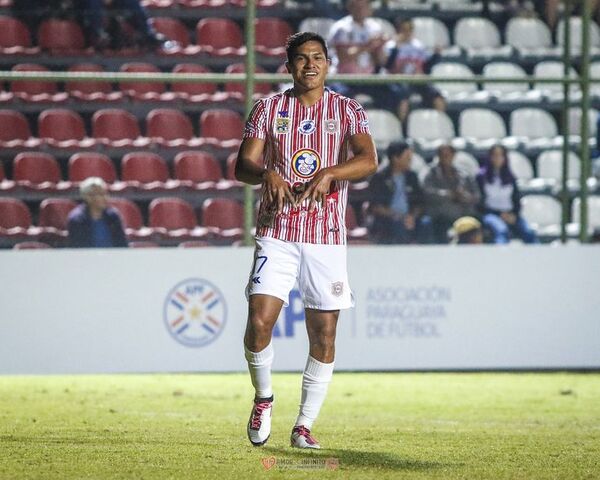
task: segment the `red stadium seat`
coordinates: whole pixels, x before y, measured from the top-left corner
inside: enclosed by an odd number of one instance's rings
[[[208,182],[215,184],[224,178],[219,163],[211,154],[200,151],[184,151],[178,153],[174,160],[174,177],[179,180],[192,184]]]
[[[50,52],[63,55],[70,54],[81,54],[85,53],[85,39],[81,28],[76,22],[69,20],[64,20],[53,18],[42,21],[37,32],[38,43],[41,48]]]
[[[59,148],[86,148],[93,147],[96,143],[94,139],[87,137],[83,120],[77,112],[66,109],[49,109],[41,112],[38,118],[38,129],[39,135],[45,142],[51,146]]]
[[[228,6],[228,0],[179,0],[180,5],[187,8],[199,8],[203,9],[214,8],[222,8]]]
[[[39,139],[32,137],[28,121],[22,113],[14,110],[0,110],[0,148],[33,148],[38,147],[41,143]]]
[[[51,228],[57,230],[67,231],[68,215],[77,205],[73,200],[62,198],[49,198],[42,201],[40,205],[39,218],[38,223],[40,227]]]
[[[48,102],[57,103],[67,100],[68,94],[64,92],[59,93],[57,83],[52,81],[30,80],[15,80],[11,82],[11,90],[14,96],[22,100],[32,102]],[[12,67],[12,72],[49,72],[49,69],[43,66],[35,64],[18,64]]]
[[[150,19],[150,24],[155,30],[163,35],[168,39],[176,42],[183,48],[190,46],[190,37],[186,26],[179,19],[168,17],[154,17]]]
[[[161,82],[138,81],[120,82],[121,91],[125,94],[136,100],[161,101],[171,101],[175,99],[175,94],[166,91],[165,83]],[[161,73],[160,69],[149,63],[134,62],[123,64],[120,69],[121,72],[136,73]]]
[[[39,218],[38,223],[40,231],[39,236],[40,240],[55,246],[59,246],[64,245],[68,236],[68,215],[77,205],[73,200],[62,198],[50,198],[42,201],[40,205]]]
[[[218,101],[225,98],[224,94],[217,92],[217,84],[190,82],[172,82],[171,89],[176,97],[191,102],[199,102]],[[210,69],[202,65],[196,64],[186,63],[176,65],[173,70],[173,73],[183,74],[188,73],[198,74],[205,73],[211,73]]]
[[[348,241],[354,243],[369,243],[365,242],[368,238],[368,232],[367,228],[359,226],[357,220],[355,211],[352,205],[348,204],[346,210],[345,217],[345,221],[347,229],[347,233]]]
[[[14,243],[13,249],[18,250],[41,249],[48,249],[52,248],[52,246],[44,242],[32,241],[22,241],[24,242],[19,242],[15,244]]]
[[[187,240],[200,239],[206,238],[207,233],[207,229],[198,226],[192,206],[187,202],[178,198],[157,198],[152,201],[149,206],[149,226],[154,229],[157,234],[165,240],[170,239],[177,240],[177,243]]]
[[[4,55],[15,54],[20,55],[38,53],[39,49],[32,46],[31,35],[27,26],[19,20],[8,16],[0,15],[0,54]]]
[[[294,29],[284,20],[278,18],[265,17],[257,19],[255,23],[256,39],[256,50],[259,54],[271,57],[285,57],[286,53],[285,45],[288,37],[294,33]]]
[[[124,109],[104,109],[96,111],[92,118],[92,136],[101,143],[113,147],[147,147],[150,143],[150,139],[141,136],[141,133],[136,116],[125,110]]]
[[[237,100],[243,100],[245,97],[245,87],[243,83],[224,83],[224,89],[227,94]],[[271,85],[267,83],[255,83],[255,97],[260,98],[269,95],[273,90]],[[224,73],[245,73],[245,65],[242,63],[235,63],[228,65]],[[258,65],[254,68],[256,73],[265,73],[267,71]]]
[[[31,214],[26,204],[21,200],[8,197],[0,197],[0,244],[6,245],[7,244],[11,245],[19,241],[32,240],[36,239],[39,233],[39,229],[32,226],[32,221]]]
[[[150,189],[162,189],[167,187],[166,183],[169,179],[169,173],[167,164],[160,155],[150,152],[132,152],[125,155],[122,160],[121,167],[121,179],[130,186],[137,188]]]
[[[56,159],[51,155],[47,153],[37,152],[21,152],[14,158],[13,167],[13,179],[19,186],[39,190],[53,190],[57,188],[57,184],[62,181],[60,167]]]
[[[115,197],[109,199],[109,205],[118,211],[128,239],[133,240],[141,240],[149,238],[153,231],[149,228],[144,226],[141,211],[136,203],[126,198],[113,198]]]
[[[244,215],[244,208],[242,204],[235,200],[224,198],[213,198],[205,200],[202,206],[202,225],[208,228],[212,235],[219,240],[226,241],[228,244],[241,239],[243,235]]]
[[[73,154],[69,159],[68,166],[68,177],[71,182],[80,182],[89,177],[99,177],[109,184],[116,182],[117,178],[116,170],[114,165],[110,158],[103,154],[92,152],[82,152]]]
[[[100,101],[104,102],[121,100],[123,96],[122,92],[113,90],[111,83],[103,80],[91,80],[87,81],[73,80],[65,83],[65,89],[70,96],[79,100],[86,101]],[[70,72],[101,73],[105,70],[100,65],[89,63],[73,65],[67,69]]]
[[[243,36],[241,28],[233,20],[222,18],[204,18],[197,23],[196,28],[196,44],[200,46],[200,52],[213,56],[243,57],[247,50],[244,46]]]
[[[220,109],[211,109],[203,112],[200,117],[200,133],[207,143],[216,147],[230,149],[239,146],[244,126],[243,120],[240,114],[232,110]]]
[[[154,109],[149,112],[146,118],[147,134],[152,141],[165,146],[173,147],[190,146],[188,147],[200,146],[203,142],[198,138],[194,137],[192,123],[185,113],[175,109]]]
[[[124,228],[138,230],[144,227],[142,215],[140,210],[137,204],[131,200],[124,198],[113,198],[115,197],[109,199],[109,205],[114,208],[119,212]]]

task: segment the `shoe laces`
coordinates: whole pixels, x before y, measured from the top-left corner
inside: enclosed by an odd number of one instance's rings
[[[255,403],[251,420],[251,429],[259,430],[261,424],[261,417],[264,410],[271,407],[272,402],[268,401],[261,402]]]
[[[309,429],[304,426],[300,425],[301,426],[296,426],[293,430],[293,432],[305,438],[309,444],[316,444],[318,443],[315,438],[311,436],[310,431]]]

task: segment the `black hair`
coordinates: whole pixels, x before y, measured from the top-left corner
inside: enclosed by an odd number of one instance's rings
[[[328,51],[325,39],[320,35],[316,33],[312,32],[298,32],[288,37],[286,45],[286,51],[288,62],[292,63],[294,55],[295,55],[298,48],[305,43],[311,41],[317,41],[322,45],[326,58],[329,58]]]
[[[387,157],[391,160],[393,156],[398,156],[403,154],[406,150],[410,148],[409,144],[402,140],[397,140],[399,141],[394,141],[389,144],[387,148]]]

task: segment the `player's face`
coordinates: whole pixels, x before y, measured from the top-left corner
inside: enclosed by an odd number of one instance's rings
[[[317,41],[308,41],[298,47],[291,63],[288,63],[288,69],[292,75],[295,86],[300,87],[304,90],[310,90],[323,88],[328,70],[329,63],[321,43]]]

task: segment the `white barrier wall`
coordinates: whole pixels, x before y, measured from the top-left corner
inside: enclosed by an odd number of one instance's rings
[[[350,247],[349,270],[357,307],[341,314],[338,332],[336,369],[600,368],[600,248],[595,246],[551,247],[480,247]],[[246,313],[245,287],[253,251],[248,248],[183,249],[0,251],[0,373],[17,374],[97,372],[245,371],[242,344]],[[292,291],[289,307],[283,312],[275,330],[275,370],[301,370],[308,350],[301,302],[297,291]]]

